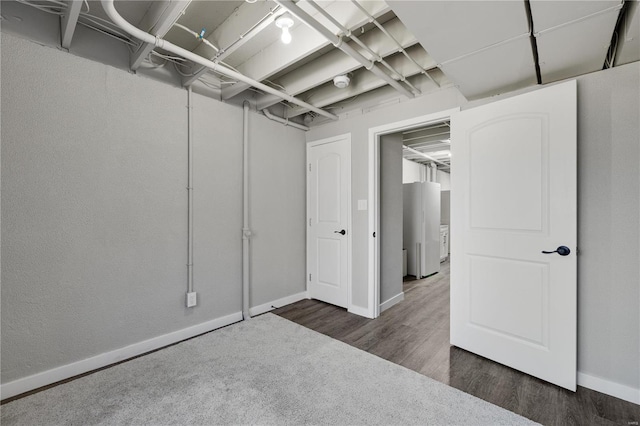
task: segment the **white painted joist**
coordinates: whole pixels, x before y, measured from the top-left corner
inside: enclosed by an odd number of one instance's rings
[[[265,2],[247,3],[243,3],[237,10],[211,33],[206,39],[221,50],[215,57],[217,62],[222,61],[227,57],[257,36],[262,31],[270,25],[272,25],[277,17],[281,15],[284,11],[272,2],[264,1]],[[182,83],[185,87],[191,85],[207,72],[207,67],[199,67],[193,72],[193,76],[185,77]],[[193,52],[214,60],[210,53],[209,47],[202,43]]]
[[[162,39],[184,12],[191,2],[191,0],[163,0],[153,2],[141,20],[139,26],[144,31],[159,37]],[[155,47],[152,43],[143,43],[136,52],[132,53],[130,59],[130,68],[134,71],[138,69],[144,60]]]
[[[282,86],[286,92],[295,95],[306,91],[332,80],[335,76],[349,73],[363,66],[358,61],[336,48],[315,60],[302,66],[278,79],[277,83]],[[359,37],[362,42],[379,55],[384,58],[398,51],[397,44],[387,37],[381,37],[380,30],[374,29]],[[385,28],[398,40],[405,50],[418,42],[413,35],[409,33],[399,19],[395,18],[384,24]],[[279,102],[280,98],[270,95],[261,95],[257,101],[257,108],[261,110]],[[351,41],[350,45],[368,59],[373,60],[370,54],[359,47],[355,42]]]
[[[310,96],[307,97],[307,101],[313,105],[321,107],[331,105],[340,101],[375,89],[386,85],[386,83],[375,75],[364,69],[355,73],[351,81],[351,85],[344,89],[339,89],[331,84],[326,84],[314,91],[310,92]],[[421,70],[417,67],[402,54],[397,54],[387,59],[387,62],[392,66],[400,73],[407,77],[421,73]],[[420,45],[414,45],[406,50],[422,68],[427,70],[436,68],[436,63],[424,50]],[[296,107],[289,110],[287,117],[292,118],[310,111],[307,108]]]
[[[71,0],[66,2],[67,4],[67,9],[65,10],[60,22],[61,26],[60,30],[61,40],[61,46],[65,49],[69,49],[81,10],[83,4],[83,0]]]
[[[330,44],[326,38],[313,29],[305,25],[297,25],[291,30],[292,42],[283,49],[281,41],[277,40],[273,43],[243,63],[235,65],[236,69],[243,74],[255,80],[261,81],[268,78],[294,64],[310,54],[314,53]],[[340,17],[344,26],[352,30],[357,29],[369,22],[365,15],[349,2],[337,1],[326,6],[327,12],[335,17]],[[362,4],[371,15],[378,17],[390,10],[389,6],[384,2],[378,1],[367,1]],[[248,85],[239,83],[223,90],[222,98],[226,100],[235,96],[247,89]],[[338,30],[316,11],[307,5],[309,15],[330,28],[336,29],[334,34],[338,34]],[[300,2],[299,7],[305,8],[304,2]]]
[[[422,152],[433,152],[449,150],[451,148],[450,144],[444,143],[438,143],[416,144],[412,144],[410,145],[403,142],[404,144]]]

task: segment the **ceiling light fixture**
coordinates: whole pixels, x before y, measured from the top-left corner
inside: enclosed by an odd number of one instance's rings
[[[289,44],[292,39],[291,32],[290,34],[289,29],[293,26],[294,22],[292,16],[287,12],[282,15],[276,19],[275,23],[277,27],[282,29],[281,41],[285,44]]]

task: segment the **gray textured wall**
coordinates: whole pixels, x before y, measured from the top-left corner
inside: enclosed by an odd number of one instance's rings
[[[256,306],[290,295],[306,291],[306,171],[306,148],[303,132],[269,120],[262,116],[253,114],[250,117],[250,199],[251,207],[250,222],[253,235],[251,242],[252,263],[251,268],[252,280],[251,305]]]
[[[398,134],[383,136],[380,143],[380,202],[381,206],[380,219],[380,303],[383,303],[403,292],[402,283],[403,279],[402,268],[403,220],[402,160],[402,134]]]
[[[233,313],[241,311],[241,210],[242,110],[194,94],[194,224],[195,230],[194,279],[199,298],[197,308],[185,309],[187,222],[187,92],[2,33],[2,114],[1,121],[2,153],[2,280],[1,307],[2,383],[7,382]],[[304,133],[296,130],[278,131],[279,127],[259,117],[251,121],[252,144],[262,163],[276,165],[278,169],[256,167],[251,176],[261,195],[254,199],[256,230],[283,226],[279,213],[285,210],[285,219],[302,223],[276,235],[262,233],[257,237],[253,261],[259,275],[261,265],[288,265],[287,269],[274,268],[272,275],[280,273],[278,284],[255,277],[253,304],[262,303],[304,290],[304,261],[291,256],[291,252],[304,253]],[[271,243],[288,251],[265,250]]]
[[[601,377],[636,388],[640,387],[640,273],[640,63],[636,63],[602,72],[587,75],[578,79],[578,245],[580,252],[578,259],[578,367],[581,372]]]
[[[579,186],[578,190],[579,226],[578,233],[580,252],[578,264],[578,371],[635,388],[640,388],[640,311],[637,307],[640,302],[640,193],[639,122],[640,62],[578,77],[578,154]],[[368,158],[368,128],[377,126],[460,106],[465,109],[536,89],[532,88],[469,103],[453,88],[333,123],[324,124],[307,132],[307,142],[352,131],[353,157],[353,201],[367,198]],[[366,296],[368,269],[367,249],[368,224],[366,212],[358,212],[354,209],[353,301],[360,306],[367,306]]]

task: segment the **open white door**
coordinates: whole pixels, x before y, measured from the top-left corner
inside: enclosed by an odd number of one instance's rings
[[[336,138],[332,138],[310,143],[307,147],[307,252],[308,286],[309,297],[347,308],[349,307],[350,249],[351,229],[350,225],[351,181],[351,144],[350,135],[344,135]]]
[[[576,241],[577,237],[576,82],[572,81],[461,112],[452,116],[452,178],[451,201],[452,227],[451,280],[451,344],[571,390],[576,390]]]

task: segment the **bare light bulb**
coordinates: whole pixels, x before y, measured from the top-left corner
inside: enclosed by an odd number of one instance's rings
[[[292,41],[292,37],[288,27],[284,26],[282,28],[281,40],[284,44],[288,44]]]
[[[277,27],[282,29],[281,40],[284,44],[289,44],[292,40],[292,36],[289,30],[294,24],[292,16],[287,12],[280,16],[276,19],[275,24]]]

